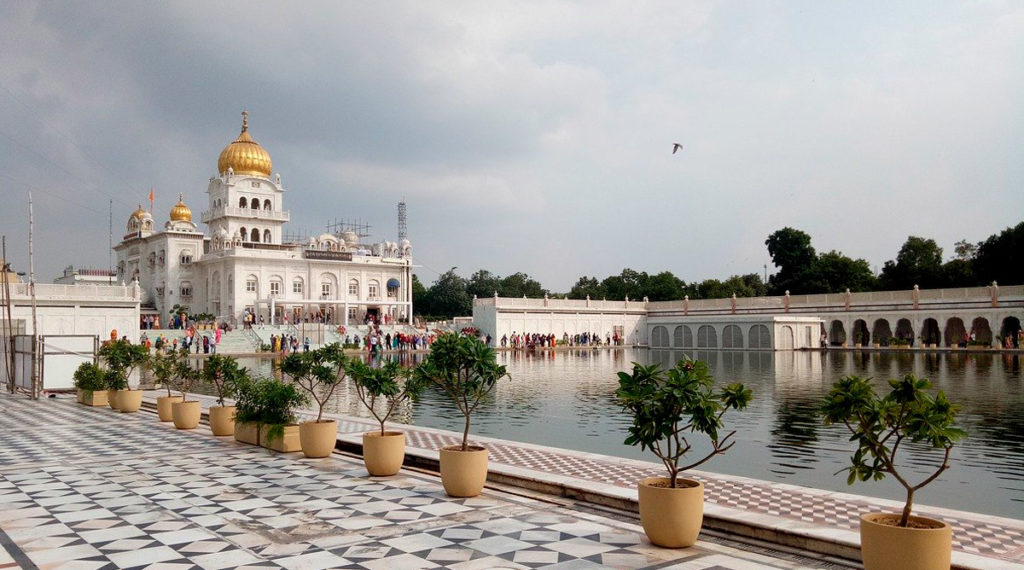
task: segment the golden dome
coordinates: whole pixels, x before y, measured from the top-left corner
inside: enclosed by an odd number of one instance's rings
[[[183,221],[192,222],[192,212],[183,201],[182,195],[179,193],[179,201],[176,205],[172,207],[170,214],[170,221]]]
[[[141,219],[147,212],[140,204],[137,210],[135,211],[131,214],[131,218],[137,219]]]
[[[272,170],[272,163],[269,154],[255,141],[251,137],[248,132],[247,111],[242,111],[243,118],[242,129],[237,139],[223,149],[219,156],[218,163],[218,172],[223,176],[230,167],[236,175],[257,175],[269,177]]]

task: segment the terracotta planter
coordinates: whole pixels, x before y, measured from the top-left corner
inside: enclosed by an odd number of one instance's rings
[[[213,406],[209,408],[209,420],[211,431],[214,436],[229,436],[235,434],[235,418],[236,408],[233,406]]]
[[[92,391],[88,390],[78,390],[78,399],[79,403],[89,406],[106,406],[109,404],[108,399],[108,395],[106,390],[96,390]]]
[[[952,530],[949,524],[933,519],[923,517],[911,516],[910,521],[931,528],[904,528],[880,523],[879,519],[894,518],[898,521],[900,515],[891,513],[869,513],[861,516],[860,532],[861,538],[861,550],[865,570],[946,570],[950,568],[951,559]]]
[[[234,436],[236,441],[253,445],[260,445],[260,440],[261,424],[254,422],[235,422],[234,427]]]
[[[478,446],[469,446],[469,451],[462,451],[460,445],[441,447],[440,454],[440,473],[444,489],[447,495],[454,497],[471,497],[479,495],[482,491],[486,481],[488,464],[488,449]]]
[[[119,410],[117,400],[118,390],[109,389],[105,392],[107,393],[108,404],[111,409],[115,410]]]
[[[122,412],[129,413],[137,412],[141,407],[143,392],[142,390],[117,390],[117,409]]]
[[[654,545],[671,548],[691,547],[697,540],[702,524],[704,496],[704,488],[701,482],[689,479],[677,478],[677,484],[691,485],[677,488],[654,486],[660,483],[667,485],[670,479],[663,477],[649,477],[638,482],[638,497],[641,522],[646,534]]]
[[[175,427],[179,429],[195,429],[198,425],[200,420],[202,409],[200,401],[181,401],[172,404],[172,414]]]
[[[380,431],[366,432],[362,437],[364,463],[370,476],[391,476],[397,474],[401,468],[404,460],[405,450],[405,433],[398,431],[387,431],[382,435]]]
[[[334,449],[337,441],[337,420],[327,420],[318,422],[314,421],[304,422],[299,425],[300,447],[306,457],[315,458],[321,458],[330,456]]]
[[[281,452],[296,452],[302,449],[300,440],[299,427],[297,424],[289,424],[284,426],[284,435],[271,439],[268,434],[271,426],[261,423],[259,435],[259,445],[265,448]]]
[[[157,398],[157,406],[158,416],[161,422],[167,422],[172,421],[173,417],[172,412],[172,404],[174,403],[183,401],[183,396],[180,395],[176,396],[162,396]]]

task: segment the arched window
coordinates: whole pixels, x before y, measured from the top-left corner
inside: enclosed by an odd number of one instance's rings
[[[258,280],[257,276],[253,275],[249,275],[246,279],[246,293],[258,293]]]
[[[269,199],[265,199],[263,205],[263,209],[269,211],[272,209],[271,201]]]
[[[359,281],[355,279],[351,279],[348,284],[348,292],[349,296],[358,298],[359,292]]]
[[[771,340],[770,333],[766,325],[757,324],[751,326],[748,333],[749,340],[748,345],[750,349],[771,349]]]
[[[698,328],[697,341],[697,348],[718,348],[717,333],[715,328],[709,325],[703,325]]]
[[[673,332],[673,346],[691,348],[693,347],[693,339],[692,332],[689,326],[683,325],[678,325]]]
[[[252,198],[251,203],[251,208],[254,210],[258,210],[260,206],[260,203],[258,198]]]
[[[300,278],[296,278],[293,282],[293,287],[292,289],[294,294],[302,294],[304,289],[304,281]]]
[[[260,234],[258,229],[257,228],[253,228],[251,232],[251,241],[257,244],[260,240]]]
[[[371,298],[375,298],[380,296],[379,289],[379,281],[373,280],[368,283],[368,296]]]
[[[654,348],[664,348],[668,346],[668,331],[666,327],[662,326],[656,326],[652,328],[651,337],[651,346]]]
[[[192,285],[190,281],[182,281],[180,285],[180,297],[192,297]]]
[[[263,239],[264,243],[269,243],[272,241],[271,232],[269,229],[265,229],[263,235]]]
[[[722,343],[723,348],[732,348],[743,349],[743,340],[742,333],[739,327],[735,325],[727,325],[724,329]]]
[[[248,239],[248,235],[247,231],[245,227],[241,227],[239,231],[242,241],[246,241]]]
[[[247,200],[245,197],[240,197],[239,200],[239,207],[242,208],[246,208],[248,207]]]

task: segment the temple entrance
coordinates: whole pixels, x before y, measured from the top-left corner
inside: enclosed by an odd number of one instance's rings
[[[1022,329],[1020,321],[1017,317],[1008,317],[1003,320],[1000,333],[1000,337],[1003,348],[1012,348],[1017,349],[1021,348],[1021,331]]]
[[[365,324],[374,323],[379,324],[380,320],[380,311],[379,307],[374,307],[372,308],[367,308],[364,319]]]

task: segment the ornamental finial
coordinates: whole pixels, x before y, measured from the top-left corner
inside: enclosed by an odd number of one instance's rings
[[[242,127],[242,132],[246,132],[248,128],[248,123],[247,119],[248,115],[248,111],[243,109],[242,114],[243,118]]]

